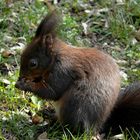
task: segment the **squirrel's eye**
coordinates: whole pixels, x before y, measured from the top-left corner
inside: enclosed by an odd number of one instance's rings
[[[29,62],[29,67],[30,69],[34,69],[38,67],[38,61],[35,59],[31,59]]]

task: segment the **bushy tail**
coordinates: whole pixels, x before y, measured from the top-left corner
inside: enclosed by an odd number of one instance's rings
[[[135,131],[139,133],[140,133],[140,82],[136,82],[126,87],[126,89],[121,91],[119,96],[118,101],[108,120],[105,124],[104,128],[104,132],[107,133],[110,131],[112,132],[110,133],[118,134],[116,133],[120,132],[120,127],[123,132],[126,128],[130,129],[130,130],[134,128]]]

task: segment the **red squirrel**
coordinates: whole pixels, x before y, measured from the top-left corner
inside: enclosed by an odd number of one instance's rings
[[[90,48],[72,47],[61,40],[57,36],[56,30],[58,27],[60,21],[60,17],[57,14],[55,10],[49,14],[43,19],[38,27],[35,35],[32,40],[30,44],[27,45],[21,56],[20,71],[19,78],[16,83],[16,88],[26,91],[32,92],[36,95],[42,98],[47,100],[54,101],[56,111],[56,115],[58,119],[63,125],[67,125],[74,130],[78,128],[83,131],[88,131],[92,128],[94,133],[99,133],[103,131],[107,131],[111,127],[116,130],[120,126],[125,127],[129,127],[137,126],[140,122],[140,83],[135,83],[128,87],[124,91],[120,92],[120,75],[119,68],[115,61],[112,57],[105,53],[95,48]]]

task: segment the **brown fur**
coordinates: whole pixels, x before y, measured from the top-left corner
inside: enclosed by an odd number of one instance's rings
[[[51,100],[55,101],[56,114],[60,122],[65,125],[69,124],[69,127],[75,129],[80,127],[81,130],[85,130],[89,131],[93,127],[94,133],[99,132],[110,115],[117,101],[119,93],[120,87],[120,78],[119,69],[113,58],[106,54],[94,48],[80,48],[72,47],[62,41],[56,37],[55,30],[59,20],[54,10],[54,12],[42,20],[42,21],[38,28],[35,36],[31,43],[25,49],[21,57],[21,61],[20,74],[19,79],[16,84],[16,87],[23,90],[32,92],[36,95],[44,99]],[[37,65],[30,66],[30,60],[36,61]]]
[[[88,90],[84,93],[82,93],[80,98],[85,98],[86,94],[89,94],[89,99],[91,102],[95,102],[95,104],[98,111],[99,107],[102,111],[99,116],[100,116],[98,124],[99,123],[103,122],[106,120],[110,113],[113,107],[115,102],[117,99],[120,88],[120,81],[119,70],[117,66],[112,58],[96,49],[92,48],[93,49],[87,48],[72,48],[66,47],[66,45],[60,46],[62,45],[58,44],[62,42],[58,40],[57,42],[56,40],[56,48],[60,47],[60,49],[58,53],[62,53],[58,55],[61,57],[63,69],[74,69],[74,71],[78,73],[77,74],[79,78],[76,82],[77,86],[87,86]],[[63,112],[63,107],[69,98],[70,98],[77,95],[75,94],[81,94],[75,90],[73,86],[72,89],[69,89],[62,98],[58,101],[60,105],[60,112]],[[59,113],[59,117],[63,122],[63,115]],[[92,93],[87,93],[90,92]],[[97,97],[97,102],[96,100]]]

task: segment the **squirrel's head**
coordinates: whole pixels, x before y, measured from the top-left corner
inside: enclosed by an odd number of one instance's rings
[[[58,15],[56,10],[54,10],[54,11],[47,15],[41,22],[38,27],[35,35],[32,40],[30,44],[27,45],[21,56],[20,68],[20,72],[18,81],[17,81],[15,87],[25,91],[32,90],[29,87],[30,82],[38,83],[42,81],[44,76],[44,78],[47,77],[50,71],[53,66],[55,55],[53,52],[53,46],[55,42],[56,36],[56,30],[61,18]]]

